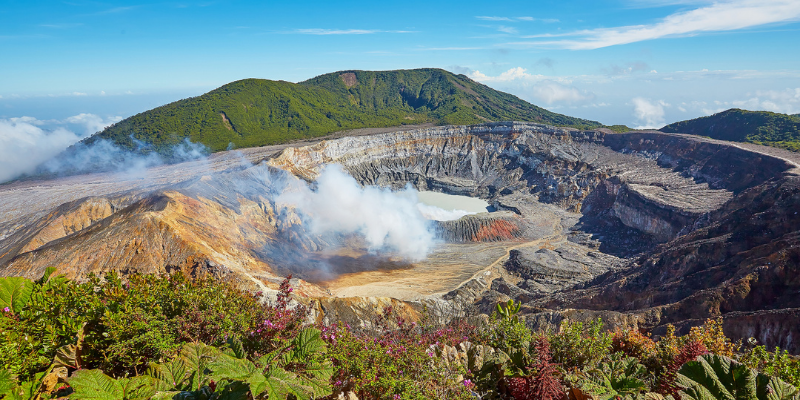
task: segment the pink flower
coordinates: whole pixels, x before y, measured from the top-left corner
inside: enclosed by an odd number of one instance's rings
[[[6,307],[2,310],[7,313],[10,312],[10,308],[8,307]]]

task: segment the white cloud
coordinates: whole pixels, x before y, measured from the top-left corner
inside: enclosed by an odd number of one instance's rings
[[[648,71],[649,65],[641,61],[627,62],[625,66],[621,66],[614,64],[609,68],[604,70],[610,75],[626,75],[638,72]]]
[[[473,71],[469,74],[470,78],[479,81],[484,82],[488,81],[493,82],[506,82],[519,79],[529,79],[542,78],[542,75],[536,75],[528,74],[524,68],[520,67],[516,67],[508,70],[495,77],[488,76],[477,70]]]
[[[751,110],[763,110],[789,114],[800,113],[800,88],[791,89],[791,87],[781,91],[775,90],[757,91],[754,97],[744,100],[731,102],[735,107]]]
[[[594,100],[595,96],[592,94],[578,89],[574,87],[563,85],[557,82],[547,81],[541,81],[536,85],[531,88],[531,92],[535,99],[539,99],[548,105],[556,103],[566,103],[571,104],[584,102]]]
[[[547,23],[551,23],[560,22],[560,20],[552,18],[536,18],[528,16],[514,17],[486,16],[476,16],[475,18],[480,20],[489,21],[495,21],[500,22],[502,21],[509,22],[528,21],[526,22],[538,21]]]
[[[358,35],[382,33],[412,33],[412,31],[388,30],[378,30],[356,29],[325,29],[316,28],[312,29],[297,29],[286,33],[314,35]]]
[[[508,70],[496,76],[488,76],[476,70],[467,75],[478,82],[493,82],[499,88],[516,93],[527,100],[537,103],[543,103],[548,105],[561,104],[567,104],[571,105],[588,103],[597,97],[592,93],[582,90],[570,85],[566,82],[561,82],[543,75],[529,74],[523,67],[516,67]]]
[[[632,100],[634,107],[634,116],[641,125],[636,128],[641,129],[659,128],[665,126],[665,114],[664,107],[668,107],[670,105],[662,100],[653,102],[640,97],[632,98]]]
[[[111,117],[107,120],[106,120],[101,117],[94,114],[86,113],[82,113],[75,116],[68,117],[64,122],[72,124],[76,124],[85,126],[87,136],[100,131],[112,124],[122,120],[121,116]]]
[[[56,155],[81,138],[77,135],[63,128],[59,128],[50,132],[43,130],[27,117],[0,120],[0,182],[4,182],[22,174],[32,172],[36,166]]]
[[[15,178],[23,174],[32,172],[38,165],[43,163],[83,138],[103,129],[107,126],[122,119],[121,117],[112,117],[107,120],[93,114],[83,113],[60,120],[40,120],[36,118],[27,116],[4,119],[0,119],[0,183]],[[75,133],[75,128],[85,129],[83,134]]]
[[[487,21],[506,21],[511,22],[514,20],[512,19],[507,17],[489,16],[477,16],[474,18]]]
[[[439,47],[437,48],[422,48],[416,49],[414,50],[425,51],[461,51],[478,50],[482,50],[486,48],[478,47]]]
[[[576,50],[586,50],[668,37],[691,36],[706,32],[716,32],[742,29],[775,23],[793,21],[800,19],[800,2],[796,0],[730,0],[716,2],[706,6],[669,15],[657,23],[648,25],[637,25],[577,31],[565,34],[539,35],[539,37],[576,36],[577,39],[509,43],[514,45],[555,47]]]
[[[502,25],[497,28],[498,31],[510,34],[514,34],[518,33],[517,29],[513,27],[503,26]]]
[[[699,111],[704,115],[711,115],[732,108],[739,108],[752,111],[770,111],[780,113],[791,114],[800,113],[800,88],[789,88],[782,90],[760,90],[750,94],[748,98],[721,101],[717,100],[712,102],[698,101],[685,102],[681,103],[678,109],[683,112],[690,111]]]

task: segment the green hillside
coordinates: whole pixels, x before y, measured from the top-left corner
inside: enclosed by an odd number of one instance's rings
[[[788,149],[794,151],[800,151],[800,116],[761,111],[750,111],[738,109],[731,109],[709,116],[675,123],[665,126],[660,130],[664,132],[692,134],[730,141],[753,143]]]
[[[235,81],[200,96],[177,101],[133,116],[113,125],[85,140],[87,144],[100,139],[108,139],[126,148],[135,148],[133,138],[151,144],[158,150],[181,142],[184,138],[207,145],[213,151],[225,150],[230,144],[238,148],[283,143],[295,139],[316,137],[337,131],[356,128],[410,125],[424,123],[447,124],[471,124],[492,121],[515,120],[585,128],[602,126],[598,122],[570,117],[550,112],[506,93],[500,92],[473,81],[463,75],[456,75],[440,69],[419,69],[392,71],[345,71],[322,75],[301,83],[255,79]]]

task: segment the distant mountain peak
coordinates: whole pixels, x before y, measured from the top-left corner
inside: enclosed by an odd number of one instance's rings
[[[151,144],[156,151],[178,144],[186,138],[209,147],[213,151],[284,143],[292,140],[317,137],[339,131],[360,128],[372,128],[431,123],[441,125],[464,125],[495,121],[517,120],[590,129],[602,126],[599,122],[576,118],[554,113],[524,101],[515,96],[492,89],[465,76],[434,68],[407,70],[377,71],[347,70],[324,74],[300,83],[250,78],[234,81],[202,95],[177,101],[127,118],[86,139],[85,144],[104,139],[133,150],[136,140]]]

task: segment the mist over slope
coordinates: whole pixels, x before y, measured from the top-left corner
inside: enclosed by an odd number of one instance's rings
[[[296,139],[316,137],[347,129],[409,125],[428,123],[461,125],[504,120],[530,121],[554,125],[587,128],[602,126],[599,122],[570,117],[550,112],[509,94],[497,91],[461,75],[456,75],[440,69],[417,69],[389,71],[344,71],[322,75],[300,83],[259,79],[246,79],[230,83],[203,95],[178,101],[127,118],[84,140],[87,145],[103,139],[133,150],[136,140],[152,144],[156,151],[177,144],[186,138],[209,147],[212,151],[283,143]]]

